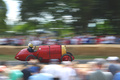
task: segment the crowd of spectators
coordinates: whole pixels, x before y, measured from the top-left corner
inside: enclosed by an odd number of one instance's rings
[[[71,62],[72,61],[62,61],[61,63],[56,59],[51,59],[49,63],[47,64],[43,64],[38,61],[39,60],[34,59],[29,61],[25,64],[24,65],[22,64],[14,66],[10,65],[5,65],[5,63],[1,63],[0,68],[0,80],[120,80],[120,61],[119,57],[113,56],[111,56],[106,59],[100,58],[96,58],[91,61],[88,62],[84,64],[81,64],[75,61]]]
[[[47,37],[43,36],[45,37],[35,36],[17,36],[6,38],[0,38],[0,45],[25,45],[25,47],[28,43],[32,43],[34,46],[45,45],[56,45],[54,44],[63,45],[74,45],[89,44],[120,44],[120,37],[118,36],[110,35],[100,36],[84,35],[78,35],[80,36],[69,37],[59,38],[59,39],[55,37]]]

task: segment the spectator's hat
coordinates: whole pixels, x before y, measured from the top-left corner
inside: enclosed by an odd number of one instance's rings
[[[114,60],[118,60],[120,58],[116,56],[110,56],[105,60],[110,60],[108,61]]]
[[[96,58],[92,61],[104,63],[107,61],[103,58]]]

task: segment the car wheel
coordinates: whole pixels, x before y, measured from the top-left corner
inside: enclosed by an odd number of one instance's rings
[[[40,57],[37,59],[41,62],[43,60],[42,57]]]
[[[32,59],[38,59],[33,55],[28,55],[25,60],[28,61]]]
[[[66,53],[69,54],[72,56],[73,56],[72,53],[68,52]]]
[[[61,57],[61,61],[72,61],[73,60],[71,55],[69,54],[65,54]]]

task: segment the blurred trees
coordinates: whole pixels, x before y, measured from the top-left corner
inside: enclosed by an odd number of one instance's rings
[[[72,24],[75,28],[76,33],[78,34],[83,33],[87,33],[88,23],[91,22],[93,16],[92,13],[95,3],[95,0],[72,0],[71,4],[68,5],[73,6],[73,10],[75,9],[79,9],[77,11],[73,11],[72,13],[72,15],[76,20],[76,21],[72,23],[74,24]]]
[[[93,11],[92,15],[93,13],[93,19],[108,19],[105,21],[104,30],[105,30],[109,30],[107,32],[105,31],[107,35],[107,33],[115,34],[120,34],[119,32],[120,28],[119,25],[120,27],[120,8],[119,10],[120,6],[120,1],[118,0],[96,0],[96,3],[94,7]]]
[[[35,18],[38,22],[42,22],[40,20],[41,17],[45,18],[47,14],[50,14],[46,17],[53,16],[52,20],[53,19],[56,20],[60,20],[64,22],[65,24],[63,25],[69,25],[74,27],[74,32],[77,34],[84,33],[82,32],[86,33],[87,31],[88,24],[92,18],[93,17],[92,12],[95,4],[95,0],[73,0],[69,1],[63,0],[30,0],[32,1],[26,0],[22,0],[21,11],[22,20],[24,21],[28,21],[32,19],[34,22]],[[53,26],[55,27],[59,26],[57,24]]]
[[[23,34],[25,34],[27,30],[31,30],[36,29],[35,25],[36,26],[35,22],[30,21],[22,25],[18,25],[14,27],[11,28],[12,31],[23,32],[25,33]]]
[[[1,0],[0,1],[0,33],[4,32],[4,30],[5,32],[7,28],[5,20],[6,18],[6,11],[7,11],[5,3]]]
[[[113,31],[114,32],[117,34],[120,34],[119,32],[120,30],[120,1],[118,0],[113,0],[115,1],[111,0],[107,0],[108,2],[108,10],[107,14],[108,12],[107,19],[109,19],[111,27],[112,25],[113,27],[112,29]]]
[[[21,16],[22,20],[27,22],[30,21],[37,22],[36,25],[38,25],[44,21],[45,20],[47,22],[47,21],[51,21],[51,23],[54,19],[54,25],[48,24],[49,23],[45,24],[49,26],[46,27],[46,26],[43,27],[50,28],[50,26],[57,27],[58,27],[59,23],[58,24],[57,20],[61,20],[61,22],[63,22],[61,27],[65,27],[65,25],[69,26],[73,26],[74,28],[74,32],[77,34],[84,33],[88,33],[89,31],[88,24],[91,23],[97,23],[96,19],[106,19],[104,24],[102,25],[95,24],[98,25],[92,30],[96,32],[96,33],[99,32],[106,34],[110,33],[119,34],[120,27],[120,9],[119,11],[120,5],[120,1],[118,0],[83,0],[48,0],[20,0],[22,1],[21,8]],[[41,18],[44,18],[44,20],[43,19]],[[37,26],[36,27],[37,29]],[[101,27],[102,26],[104,27]]]

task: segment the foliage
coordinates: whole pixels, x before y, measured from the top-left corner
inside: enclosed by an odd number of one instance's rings
[[[27,22],[29,23],[25,23],[24,25],[18,25],[12,28],[11,30],[21,32],[26,32],[27,30],[31,30],[35,29],[35,25],[36,26],[34,23],[30,22]]]
[[[7,28],[5,20],[6,18],[6,11],[7,11],[5,3],[1,0],[0,1],[0,33],[4,32],[4,30],[5,32]]]
[[[72,27],[65,25],[65,23],[59,20],[55,21],[56,22],[52,21],[54,22],[49,22],[43,25],[41,28],[51,31],[56,32],[56,35],[59,36],[63,36],[69,33],[73,32],[73,30],[72,29],[68,29],[68,28],[72,28]]]
[[[89,32],[88,25],[88,23],[93,22],[97,22],[93,20],[96,19],[107,19],[108,22],[109,20],[109,25],[103,24],[105,25],[97,25],[96,28],[92,29],[94,30],[96,29],[97,30],[98,26],[108,27],[107,28],[107,32],[104,33],[103,31],[106,31],[106,27],[102,32],[101,31],[97,31],[104,34],[108,34],[109,32],[111,33],[120,34],[119,32],[120,26],[119,28],[120,22],[120,9],[119,11],[120,5],[120,1],[118,0],[85,0],[72,0],[68,1],[64,0],[29,0],[20,0],[22,1],[21,8],[21,16],[23,21],[28,21],[32,18],[34,22],[34,18],[39,19],[37,20],[39,24],[42,22],[39,18],[44,18],[50,17],[47,15],[53,16],[52,20],[53,19],[57,21],[53,22],[56,23],[55,26],[50,24],[48,25],[47,23],[45,27],[51,27],[49,26],[56,27],[59,23],[58,24],[57,20],[60,20],[64,22],[64,26],[65,25],[73,26],[74,28],[74,32],[77,34],[85,33]],[[64,16],[71,16],[71,19],[64,18]],[[65,22],[65,20],[67,20],[70,22]],[[96,31],[95,31],[96,33],[98,32]],[[111,30],[112,29],[114,30]]]

